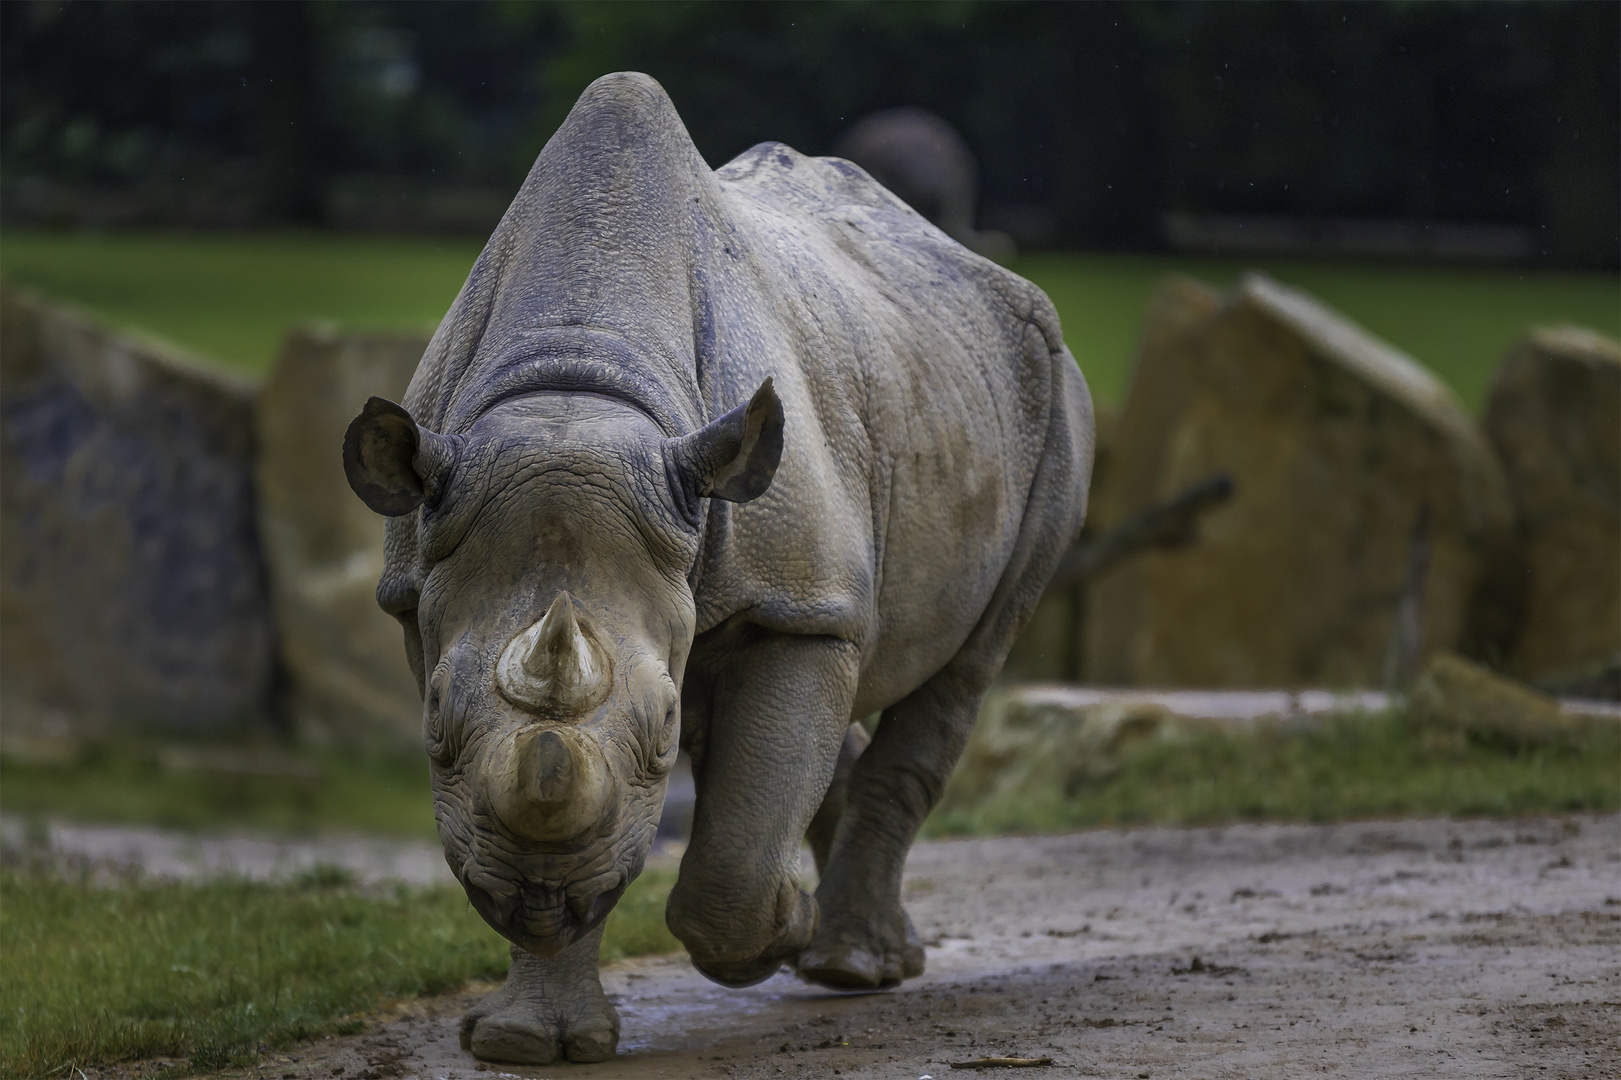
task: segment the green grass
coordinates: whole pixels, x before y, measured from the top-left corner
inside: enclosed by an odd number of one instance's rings
[[[262,1052],[323,1035],[356,1030],[365,1016],[390,999],[446,991],[470,980],[503,978],[509,962],[506,944],[484,925],[457,889],[358,890],[337,873],[309,874],[303,881],[271,885],[224,879],[201,883],[98,883],[27,870],[0,870],[0,951],[6,975],[0,982],[0,1076],[71,1076],[73,1068],[159,1057],[183,1059],[171,1069],[179,1073],[253,1064]],[[632,885],[606,925],[603,955],[609,960],[678,947],[663,926],[663,902],[674,876],[666,871],[646,873]]]
[[[1185,273],[1219,288],[1230,288],[1248,269],[1261,269],[1282,282],[1302,288],[1432,369],[1473,411],[1481,408],[1492,377],[1506,350],[1532,326],[1570,321],[1621,338],[1621,279],[1611,275],[1537,272],[1508,269],[1269,259],[1251,260],[1057,254],[1028,256],[1013,266],[1050,295],[1062,319],[1065,337],[1099,401],[1115,406],[1123,399],[1147,301],[1155,283],[1167,272]]]
[[[1519,748],[1472,742],[1460,750],[1441,747],[1394,716],[1336,718],[1311,729],[1263,726],[1239,734],[1197,733],[1173,740],[1131,744],[1106,778],[1062,781],[968,804],[954,787],[926,826],[925,835],[1053,830],[1125,823],[1199,824],[1250,819],[1317,821],[1393,815],[1492,815],[1621,809],[1621,724],[1598,725],[1579,747]],[[172,771],[161,766],[159,752],[130,745],[95,748],[73,764],[26,763],[0,757],[0,809],[14,816],[204,829],[231,827],[298,833],[344,830],[434,839],[435,834],[425,760],[418,754],[305,752],[291,756],[320,771],[317,780]]]
[[[931,836],[1060,831],[1097,826],[1136,824],[1198,825],[1260,820],[1323,822],[1363,818],[1429,816],[1513,816],[1539,813],[1612,812],[1621,809],[1621,725],[1610,722],[1591,725],[1578,745],[1517,748],[1473,740],[1457,746],[1438,743],[1432,733],[1412,730],[1397,713],[1370,717],[1336,717],[1314,727],[1261,726],[1239,734],[1202,732],[1167,740],[1145,740],[1122,750],[1116,769],[1101,778],[1048,776],[1016,791],[970,801],[951,788],[923,831]]]
[[[15,815],[197,829],[236,827],[303,834],[338,829],[436,839],[426,757],[419,752],[369,751],[280,751],[273,758],[310,775],[253,775],[202,768],[176,768],[165,763],[167,747],[114,743],[90,747],[75,760],[56,763],[20,761],[13,757],[0,757],[0,810]]]
[[[107,882],[6,868],[0,881],[0,1075],[65,1075],[68,1067],[159,1057],[182,1059],[179,1070],[251,1065],[263,1050],[350,1029],[391,998],[428,994],[505,972],[506,949],[454,889],[357,889],[340,872],[310,873],[301,881],[283,884]],[[1259,727],[1241,734],[1198,733],[1126,744],[1107,774],[1067,778],[1046,774],[1014,791],[969,803],[953,787],[925,827],[925,836],[1053,831],[1100,825],[1219,823],[1252,820],[1319,821],[1410,815],[1484,816],[1621,810],[1621,724],[1593,724],[1575,745],[1518,748],[1485,742],[1447,743],[1391,715],[1334,718],[1315,727]],[[7,811],[56,814],[201,825],[246,824],[426,832],[429,802],[417,762],[378,758],[341,765],[321,756],[329,794],[268,782],[226,788],[199,776],[180,784],[136,750],[92,753],[76,767],[8,764],[0,775]],[[603,959],[678,950],[662,919],[674,871],[660,868],[634,882],[608,922]],[[313,808],[299,814],[290,807],[301,789]]]
[[[286,233],[204,234],[125,234],[9,232],[0,237],[0,271],[16,280],[76,302],[116,323],[131,325],[166,338],[240,373],[258,375],[268,370],[289,327],[302,323],[325,321],[358,328],[432,329],[455,297],[481,247],[481,241]]]
[[[242,373],[261,374],[268,369],[289,325],[326,320],[351,327],[429,329],[437,323],[457,292],[480,247],[479,240],[282,233],[214,234],[115,234],[8,232],[0,237],[0,273],[87,306],[111,320],[166,337]],[[1124,395],[1145,305],[1155,282],[1167,272],[1184,272],[1224,288],[1245,270],[1256,267],[1313,293],[1431,367],[1476,410],[1506,348],[1533,325],[1570,321],[1621,337],[1621,281],[1612,275],[1540,273],[1513,269],[1394,265],[1343,261],[1197,259],[1180,257],[1043,254],[1024,257],[1013,266],[1050,293],[1064,323],[1066,338],[1101,402],[1116,406]]]

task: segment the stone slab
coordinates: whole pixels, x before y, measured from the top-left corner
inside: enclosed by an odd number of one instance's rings
[[[361,743],[375,738],[413,746],[420,741],[421,697],[407,660],[400,625],[376,606],[375,590],[382,567],[383,521],[353,494],[342,471],[341,450],[345,428],[372,394],[399,401],[427,344],[427,335],[339,332],[312,327],[291,333],[259,398],[257,412],[260,452],[256,468],[260,525],[267,559],[279,646],[290,684],[287,705],[294,727],[306,736]]]
[[[1509,351],[1495,378],[1485,417],[1485,430],[1504,466],[1524,545],[1523,619],[1507,660],[1510,671],[1524,679],[1557,681],[1577,677],[1621,659],[1621,344],[1577,327],[1538,329]]]
[[[1132,384],[1116,428],[1109,484],[1096,505],[1097,526],[1106,527],[1219,470],[1233,476],[1236,495],[1200,522],[1198,543],[1176,551],[1146,554],[1100,579],[1087,594],[1085,678],[1110,685],[1383,687],[1393,630],[1406,583],[1420,509],[1429,506],[1428,567],[1421,594],[1418,658],[1468,643],[1479,591],[1510,542],[1513,512],[1499,465],[1484,438],[1448,389],[1419,365],[1308,295],[1252,274],[1226,298],[1183,278],[1166,283],[1153,303]]]
[[[170,345],[108,327],[76,309],[0,285],[0,624],[0,700],[8,730],[67,722],[87,728],[225,735],[269,722],[275,667],[263,561],[256,528],[252,479],[253,386],[211,370]]]

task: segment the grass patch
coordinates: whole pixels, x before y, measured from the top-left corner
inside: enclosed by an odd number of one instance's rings
[[[682,951],[682,947],[665,923],[665,907],[668,895],[676,881],[677,871],[674,867],[661,866],[646,870],[629,886],[608,918],[600,956],[604,964],[636,956],[669,954]]]
[[[1147,303],[1156,282],[1167,272],[1185,273],[1221,289],[1232,287],[1246,270],[1261,269],[1282,282],[1304,289],[1427,366],[1457,393],[1469,410],[1480,411],[1492,377],[1506,350],[1533,326],[1570,321],[1621,338],[1621,278],[1611,275],[1321,260],[1237,259],[1061,254],[1031,255],[1012,267],[1042,287],[1052,299],[1062,319],[1065,338],[1099,401],[1116,406],[1123,401]]]
[[[1595,722],[1578,745],[1516,748],[1476,741],[1450,746],[1408,726],[1398,713],[1368,717],[1335,717],[1313,727],[1262,726],[1243,733],[1196,732],[1168,739],[1146,740],[1120,749],[1115,770],[1098,778],[1038,774],[1041,781],[972,801],[951,790],[923,828],[926,836],[1058,831],[1101,825],[1146,824],[1197,825],[1259,820],[1323,822],[1374,817],[1425,816],[1512,816],[1537,813],[1612,812],[1621,809],[1621,725]]]
[[[15,279],[73,300],[113,320],[166,337],[242,373],[267,372],[289,326],[302,322],[329,321],[355,327],[431,329],[452,302],[480,248],[482,240],[285,233],[220,234],[60,233],[10,230],[0,237],[0,271]],[[1492,374],[1507,347],[1534,324],[1570,321],[1621,337],[1621,281],[1612,275],[1532,272],[1518,269],[1418,266],[1343,261],[1251,260],[1055,253],[1026,256],[1012,267],[1050,293],[1063,321],[1066,338],[1100,401],[1115,406],[1123,398],[1148,296],[1161,275],[1180,271],[1225,288],[1247,269],[1258,268],[1313,293],[1431,367],[1472,409],[1479,409]]]
[[[87,747],[75,761],[52,762],[0,757],[0,811],[25,816],[188,829],[247,828],[298,834],[347,829],[384,835],[436,838],[426,756],[417,751],[268,751],[256,772],[253,752],[222,748],[219,755],[237,768],[211,767],[211,748],[182,745],[156,746],[111,743]]]
[[[357,1030],[365,1015],[392,998],[438,993],[474,979],[500,979],[510,964],[506,943],[486,927],[459,891],[451,888],[356,890],[341,872],[311,872],[290,883],[270,885],[228,880],[188,883],[119,882],[110,884],[36,871],[0,870],[0,954],[7,974],[0,982],[0,1076],[70,1075],[72,1068],[159,1057],[180,1059],[174,1073],[254,1064],[262,1052],[318,1036]],[[632,885],[606,925],[603,954],[609,960],[679,948],[663,926],[663,903],[675,875],[663,870],[647,872]]]
[[[115,323],[134,326],[166,338],[238,372],[255,376],[267,372],[290,326],[311,322],[335,322],[349,327],[432,330],[456,296],[482,245],[482,240],[305,233],[184,234],[7,232],[0,239],[0,272],[42,290],[75,301]]]
[[[1477,740],[1449,748],[1393,715],[1334,717],[1314,727],[1261,726],[1233,734],[1206,730],[1126,744],[1103,778],[1039,774],[1039,783],[971,800],[953,783],[923,835],[1044,831],[1127,823],[1201,824],[1252,819],[1319,821],[1407,814],[1473,816],[1621,809],[1621,724],[1594,724],[1579,745],[1520,748]],[[231,827],[300,834],[339,830],[436,839],[425,759],[417,753],[336,754],[307,752],[292,758],[318,772],[316,779],[171,770],[159,749],[113,745],[94,748],[74,765],[0,759],[0,809],[17,816],[205,830]],[[647,920],[663,934],[661,917]]]
[[[471,979],[503,977],[507,949],[455,889],[359,888],[341,871],[319,867],[288,883],[104,881],[24,869],[0,869],[0,1076],[64,1075],[69,1068],[160,1057],[178,1059],[174,1072],[252,1065],[263,1052],[326,1034],[355,1030],[387,1000],[447,990]],[[965,802],[956,783],[924,828],[925,836],[1054,831],[1101,825],[1336,820],[1410,815],[1485,816],[1621,810],[1621,724],[1592,724],[1573,745],[1520,748],[1483,741],[1445,742],[1390,715],[1333,718],[1309,727],[1265,726],[1238,733],[1197,730],[1119,744],[1111,771],[1072,776],[1034,770],[1031,781]],[[27,801],[34,812],[75,808],[82,816],[196,825],[241,824],[379,828],[389,817],[418,816],[387,831],[427,831],[430,806],[418,759],[322,760],[330,790],[301,818],[289,807],[298,790],[196,779],[179,784],[135,750],[99,751],[73,767],[9,763],[0,774],[8,811]],[[660,866],[635,881],[607,921],[603,960],[679,950],[662,914],[676,871]]]

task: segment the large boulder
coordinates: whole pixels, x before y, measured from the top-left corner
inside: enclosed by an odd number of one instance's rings
[[[1468,738],[1516,746],[1577,742],[1592,722],[1579,715],[1562,711],[1559,702],[1454,654],[1440,653],[1432,657],[1413,685],[1410,697],[1409,720],[1417,729],[1428,734],[1430,744],[1461,746]]]
[[[1101,684],[1234,687],[1383,684],[1402,608],[1418,630],[1409,661],[1465,643],[1479,588],[1510,547],[1512,510],[1500,468],[1484,439],[1451,393],[1418,364],[1302,293],[1252,274],[1227,298],[1182,278],[1166,283],[1153,302],[1138,363],[1114,439],[1110,483],[1094,509],[1097,527],[1107,527],[1219,470],[1231,474],[1237,495],[1203,519],[1196,545],[1171,552],[1146,554],[1106,575],[1088,591],[1086,677]],[[1428,528],[1417,527],[1426,506]]]
[[[1621,345],[1588,330],[1564,327],[1537,330],[1508,353],[1494,381],[1485,417],[1486,433],[1503,463],[1523,539],[1526,570],[1523,623],[1508,658],[1509,669],[1526,680],[1567,681],[1614,663],[1621,652]]]
[[[213,735],[234,734],[269,721],[275,653],[252,494],[253,388],[189,359],[168,345],[110,329],[76,310],[0,285],[0,624],[0,702],[9,734],[60,721],[91,732],[144,730]]]
[[[400,624],[379,609],[373,594],[382,569],[383,520],[354,496],[342,471],[341,447],[348,422],[371,394],[400,400],[429,339],[413,334],[342,334],[312,328],[291,333],[258,402],[259,455],[257,470],[261,529],[268,564],[277,631],[289,685],[288,705],[295,727],[306,737],[413,743],[420,740],[421,698],[404,653]]]

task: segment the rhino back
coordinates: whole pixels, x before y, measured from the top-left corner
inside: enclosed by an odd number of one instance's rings
[[[708,547],[699,619],[741,609],[785,627],[852,637],[866,646],[863,699],[891,701],[954,655],[983,613],[1020,538],[1033,477],[1045,452],[1054,397],[1078,403],[1075,427],[1090,429],[1090,405],[1077,369],[1062,344],[1056,313],[1038,288],[957,244],[847,161],[806,158],[780,144],[757,146],[717,172],[729,200],[736,239],[725,262],[729,272],[753,286],[721,290],[722,327],[752,327],[747,348],[722,349],[740,388],[772,373],[789,415],[784,462],[770,492],[755,503],[723,510],[733,518],[726,542]],[[1078,529],[1085,490],[1077,490],[1071,512]],[[1087,446],[1063,449],[1090,457]]]

